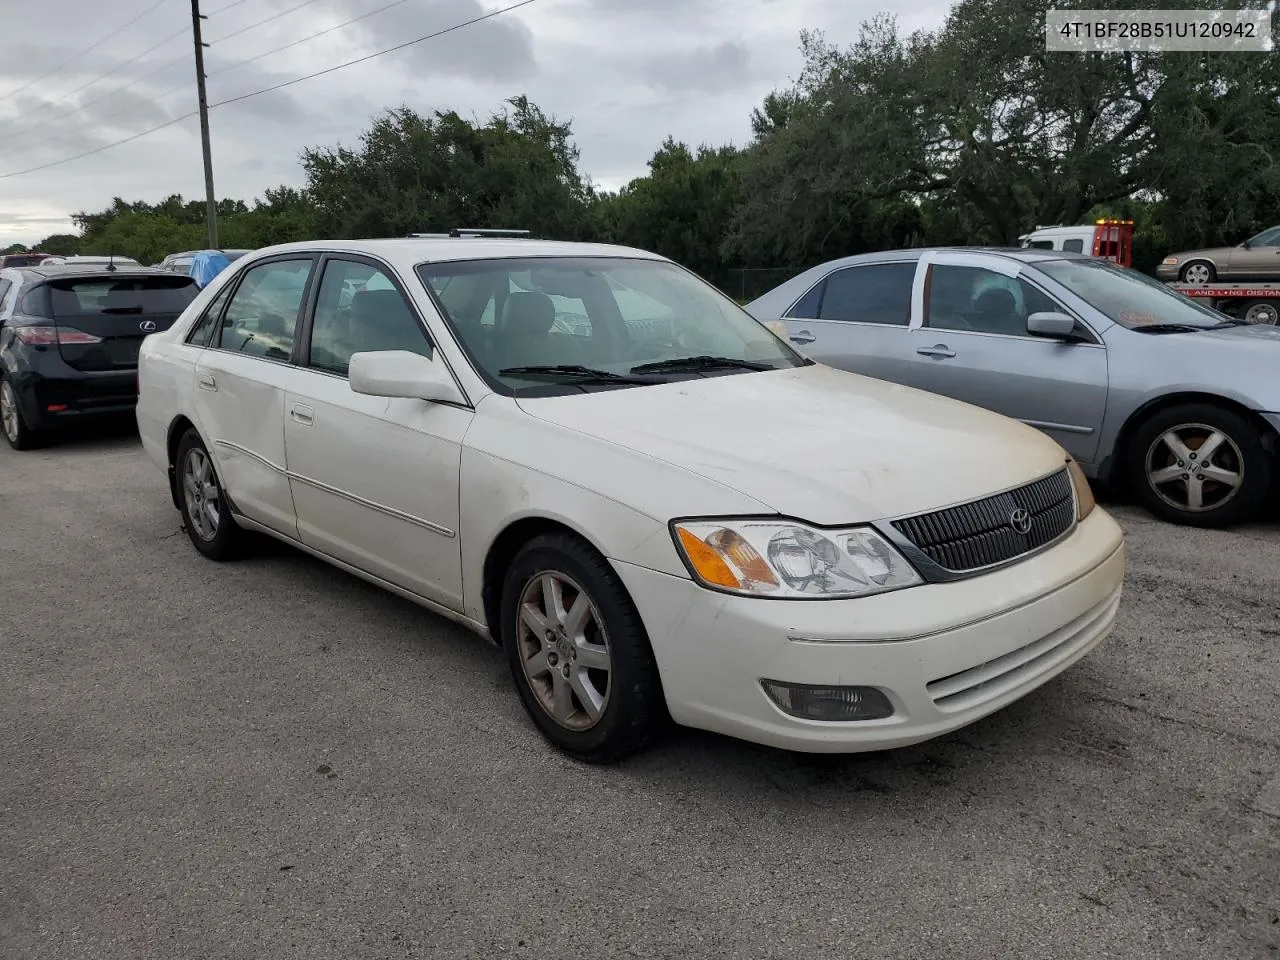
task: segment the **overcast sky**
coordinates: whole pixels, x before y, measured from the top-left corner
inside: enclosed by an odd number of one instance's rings
[[[353,142],[379,109],[404,103],[421,111],[452,108],[483,119],[509,97],[521,93],[560,118],[571,119],[583,169],[597,184],[612,189],[645,172],[646,161],[667,133],[693,144],[746,141],[751,107],[800,71],[799,31],[816,27],[842,45],[855,39],[859,24],[879,10],[896,8],[903,29],[938,26],[946,12],[947,0],[539,0],[524,8],[334,73],[213,110],[210,116],[217,195],[250,200],[272,185],[302,183],[298,155],[303,146]],[[196,109],[188,0],[61,0],[54,16],[5,13],[0,38],[0,247],[71,229],[70,212],[103,209],[114,196],[155,201],[175,192],[193,200],[204,196],[198,122],[194,116],[121,146],[44,170],[4,177],[129,137]],[[240,62],[393,2],[383,0],[203,0],[210,103],[234,97],[359,57],[507,5],[513,0],[405,0],[366,19],[246,65]]]

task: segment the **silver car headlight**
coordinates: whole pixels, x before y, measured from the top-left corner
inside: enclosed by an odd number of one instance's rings
[[[826,599],[858,597],[918,585],[924,581],[892,544],[868,525],[828,531],[793,521],[754,519],[693,519],[672,522],[672,532],[678,550],[695,581],[709,588],[743,595],[784,599]]]

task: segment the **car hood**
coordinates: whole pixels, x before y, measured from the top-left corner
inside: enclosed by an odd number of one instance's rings
[[[559,397],[519,398],[519,407],[530,415],[632,450],[735,489],[780,513],[821,524],[843,524],[911,514],[985,496],[1038,478],[1063,465],[1066,456],[1060,446],[1038,431],[1012,420],[973,406],[910,388],[816,364],[786,370],[713,377]],[[620,477],[610,495],[625,503],[627,478]],[[671,504],[672,515],[679,515],[681,505]]]

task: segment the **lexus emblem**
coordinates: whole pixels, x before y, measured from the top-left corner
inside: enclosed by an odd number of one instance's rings
[[[157,325],[155,321],[151,320],[145,320],[139,323],[140,330],[147,332],[152,332],[157,329]]]
[[[1009,524],[1014,531],[1021,535],[1025,535],[1031,530],[1032,522],[1030,514],[1026,509],[1018,508],[1013,511],[1009,517]]]

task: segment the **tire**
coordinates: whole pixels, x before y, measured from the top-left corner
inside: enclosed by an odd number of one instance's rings
[[[1143,505],[1156,516],[1181,525],[1215,528],[1247,521],[1259,515],[1271,488],[1274,464],[1264,447],[1260,428],[1237,412],[1208,403],[1187,403],[1157,411],[1138,427],[1131,439],[1126,457],[1129,485]],[[1200,448],[1218,436],[1206,461],[1200,453]],[[1192,487],[1200,488],[1200,507],[1195,509]],[[1223,481],[1204,476],[1209,473],[1223,476]],[[1181,457],[1170,439],[1181,444]],[[1223,482],[1233,473],[1236,483]],[[1163,483],[1155,478],[1162,476],[1167,478]]]
[[[1276,325],[1280,322],[1280,300],[1273,300],[1257,299],[1248,301],[1241,306],[1239,311],[1241,319],[1247,322]]]
[[[11,384],[8,378],[0,378],[0,426],[7,442],[14,450],[23,451],[32,449],[39,445],[41,436],[27,426]]]
[[[188,429],[179,442],[175,466],[184,529],[196,550],[210,559],[221,562],[236,559],[243,554],[245,534],[232,517],[211,457],[195,429]],[[206,478],[202,492],[197,494],[199,477]]]
[[[579,538],[564,532],[538,536],[525,544],[509,566],[503,584],[500,621],[502,642],[519,695],[533,722],[550,742],[570,756],[589,763],[611,763],[646,746],[665,730],[668,720],[660,678],[643,623],[621,581],[600,554]],[[526,602],[545,624],[545,580],[557,583],[559,602],[552,607],[573,614],[577,599],[585,597],[581,629],[563,629],[567,615],[537,637],[521,613]],[[594,698],[599,713],[593,717],[584,704]],[[607,664],[607,672],[586,665],[588,653],[592,663]]]
[[[1197,285],[1209,284],[1215,282],[1217,278],[1216,269],[1212,263],[1204,260],[1192,260],[1182,267],[1179,274],[1179,278],[1182,282]],[[1192,273],[1196,275],[1196,279],[1187,276]]]

